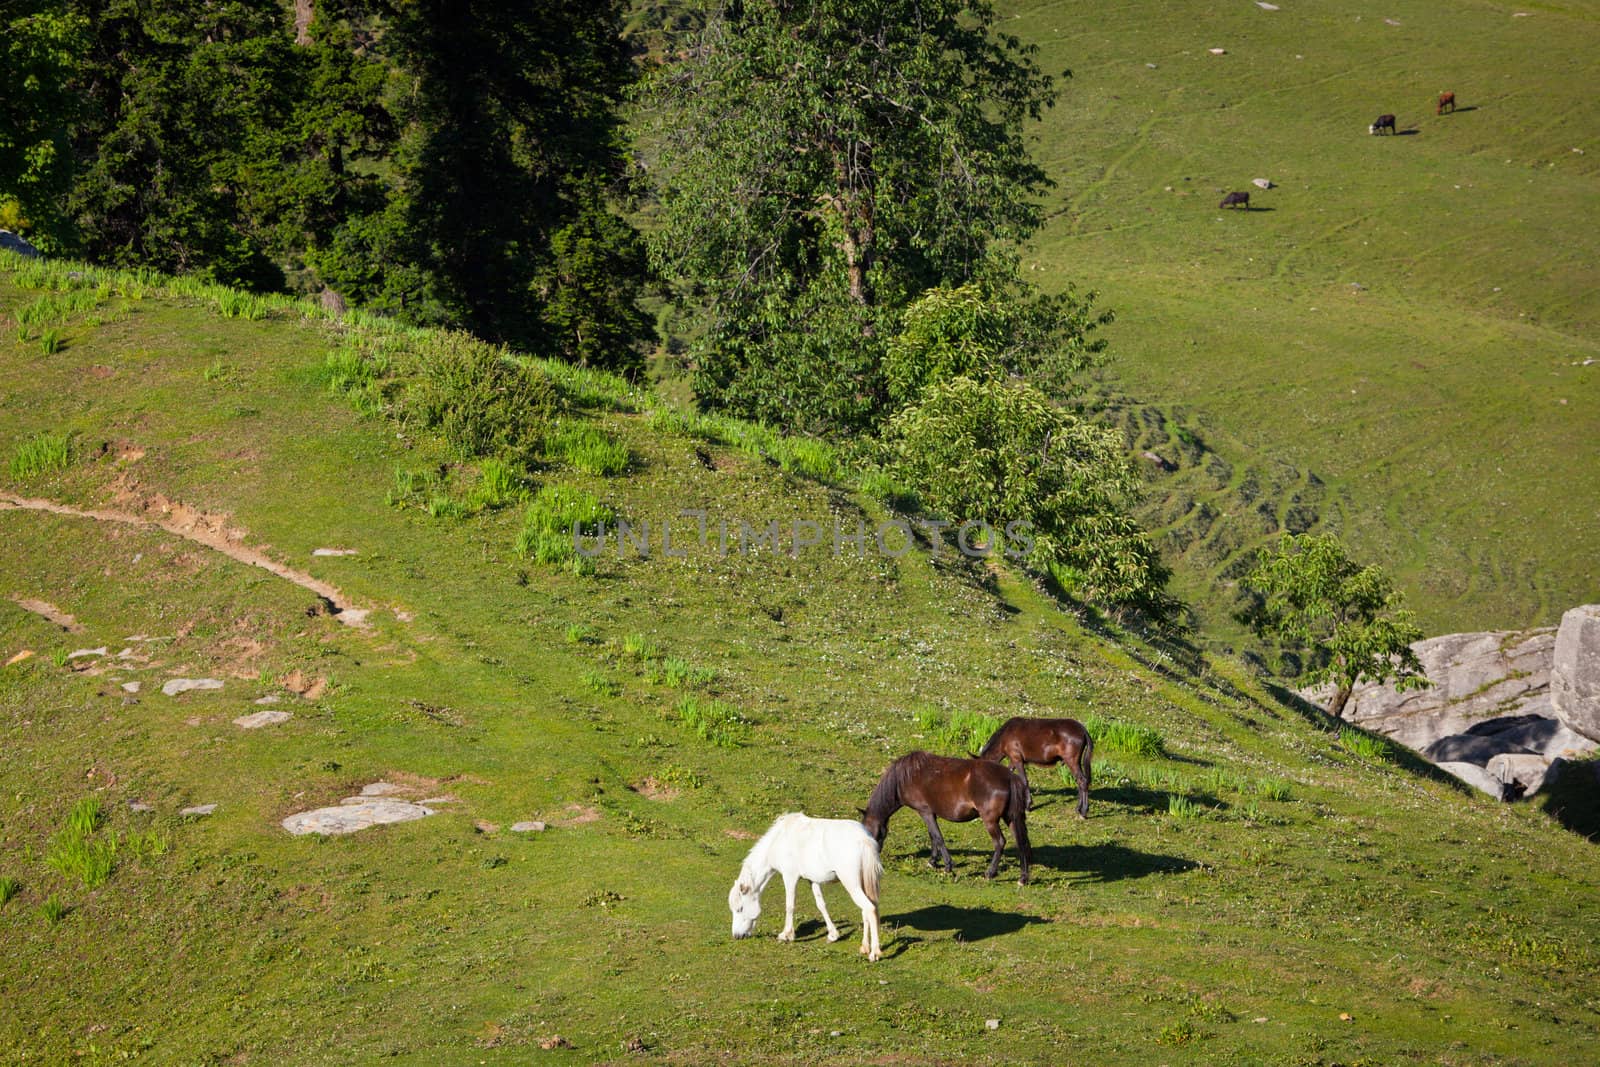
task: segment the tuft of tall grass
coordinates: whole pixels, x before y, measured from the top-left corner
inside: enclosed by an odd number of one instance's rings
[[[629,450],[625,444],[609,437],[597,427],[587,423],[566,422],[551,435],[545,449],[546,455],[579,470],[602,476],[611,476],[626,472],[630,462]]]
[[[530,501],[524,516],[523,526],[515,542],[515,550],[520,555],[533,558],[536,562],[563,565],[579,575],[593,573],[593,561],[578,553],[574,544],[575,535],[596,536],[605,525],[616,521],[613,511],[586,492],[561,485],[543,485]]]
[[[694,694],[686,694],[676,707],[680,722],[702,740],[715,747],[728,748],[739,747],[745,731],[745,721],[733,706],[719,700],[700,697]]]
[[[0,906],[3,906],[20,893],[21,886],[18,880],[9,876],[0,878]]]
[[[1081,721],[1094,741],[1097,751],[1110,751],[1125,755],[1152,758],[1161,756],[1165,749],[1165,740],[1160,732],[1150,727],[1113,720],[1105,719],[1093,713],[1084,715]]]
[[[104,821],[104,810],[97,797],[84,797],[77,801],[69,813],[65,828],[68,833],[85,837],[101,827]]]
[[[520,472],[511,464],[499,458],[491,458],[483,461],[479,466],[478,479],[469,494],[468,501],[473,510],[496,509],[521,501],[528,495]]]
[[[591,670],[584,673],[581,677],[582,684],[592,692],[602,696],[615,697],[621,693],[622,687],[620,683],[607,677],[600,672]]]
[[[673,688],[699,687],[712,684],[716,678],[716,672],[708,668],[697,667],[678,657],[668,657],[662,662],[661,671],[665,684]]]
[[[564,633],[566,642],[570,644],[577,644],[586,643],[593,639],[594,631],[592,627],[582,623],[574,623],[567,626]]]
[[[946,714],[935,709],[920,709],[915,715],[919,729],[930,738],[933,747],[957,755],[978,752],[1003,722],[996,716],[984,713],[957,711]]]
[[[1357,729],[1346,727],[1340,730],[1338,737],[1340,745],[1353,754],[1363,759],[1378,762],[1387,761],[1391,756],[1391,751],[1387,741],[1380,737]]]
[[[1176,818],[1198,818],[1204,813],[1199,805],[1187,796],[1179,794],[1168,794],[1168,813]]]
[[[22,442],[17,446],[10,462],[9,470],[12,477],[21,480],[31,479],[42,475],[66,470],[72,464],[72,433],[63,431],[56,433],[44,433]]]
[[[52,893],[46,900],[39,905],[37,912],[51,926],[55,925],[70,912],[71,908],[58,899],[56,895]]]
[[[1290,799],[1292,794],[1290,783],[1283,779],[1270,777],[1257,780],[1254,784],[1253,791],[1255,795],[1264,799],[1279,801],[1286,801]]]
[[[114,868],[118,842],[115,833],[99,839],[93,836],[103,821],[105,815],[97,798],[85,797],[76,802],[70,812],[63,830],[53,838],[45,863],[67,877],[80,879],[86,888],[97,888],[109,879]]]
[[[659,648],[655,641],[641,633],[635,633],[624,636],[622,647],[624,654],[634,659],[647,660],[655,659],[659,653]]]
[[[47,328],[40,335],[40,349],[43,354],[48,355],[55,354],[61,351],[64,346],[63,338],[59,331],[53,328]]]

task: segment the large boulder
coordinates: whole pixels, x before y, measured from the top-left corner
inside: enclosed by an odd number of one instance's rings
[[[1550,681],[1551,701],[1555,716],[1568,728],[1594,741],[1600,741],[1600,603],[1574,607],[1563,615],[1555,643]]]
[[[24,238],[7,230],[0,229],[0,248],[31,258],[39,258],[42,254]]]

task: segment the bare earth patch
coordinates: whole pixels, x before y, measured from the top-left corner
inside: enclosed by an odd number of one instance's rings
[[[564,810],[566,817],[550,820],[551,824],[563,828],[571,828],[592,823],[599,820],[601,816],[599,810],[595,807],[571,802]]]
[[[85,633],[85,628],[77,622],[73,616],[50,603],[39,599],[25,598],[19,595],[13,595],[11,599],[21,608],[42,617],[70,633]],[[0,500],[1,507],[4,500]]]
[[[661,782],[651,775],[640,782],[629,786],[633,791],[651,800],[665,802],[672,801],[680,795],[680,790],[674,786]]]

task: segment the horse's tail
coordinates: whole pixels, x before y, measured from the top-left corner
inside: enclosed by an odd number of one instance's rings
[[[1020,775],[1012,773],[1010,787],[1010,822],[1014,835],[1022,870],[1022,881],[1026,883],[1032,859],[1031,846],[1028,836],[1026,824],[1026,814],[1031,804],[1031,791]]]
[[[882,873],[881,859],[875,841],[870,848],[863,848],[860,857],[861,867],[860,871],[862,890],[875,907],[879,900],[879,886]]]

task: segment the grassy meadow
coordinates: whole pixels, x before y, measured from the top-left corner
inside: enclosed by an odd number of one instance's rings
[[[364,629],[341,625],[308,590],[162,530],[0,507],[0,653],[35,652],[0,671],[1,1046],[6,1062],[491,1063],[537,1060],[708,1062],[978,1061],[982,1062],[1519,1063],[1583,1061],[1600,1051],[1600,1009],[1591,986],[1600,940],[1587,914],[1600,880],[1594,847],[1532,806],[1492,805],[1385,747],[1325,732],[1311,713],[1282,702],[1239,665],[1080,623],[1015,574],[919,549],[898,559],[807,550],[718,551],[720,522],[881,521],[886,513],[822,455],[725,425],[716,434],[596,375],[558,377],[564,441],[524,485],[473,497],[484,473],[411,424],[384,417],[330,375],[352,332],[284,300],[231,308],[203,289],[106,283],[97,302],[56,314],[54,352],[8,327],[0,456],[57,455],[33,441],[67,438],[66,460],[0,467],[5,497],[154,514],[184,505],[224,517],[241,541],[324,581],[372,612]],[[1019,888],[1013,852],[992,884],[980,878],[988,840],[976,823],[947,827],[958,877],[929,871],[922,826],[904,811],[890,824],[883,895],[885,961],[869,966],[853,950],[858,918],[831,892],[846,938],[831,946],[802,892],[798,945],[777,943],[781,892],[770,886],[755,941],[730,940],[725,893],[752,838],[783,810],[848,816],[892,757],[916,745],[958,753],[986,721],[1016,713],[1081,715],[1101,733],[1089,820],[1074,819],[1071,781],[1036,769],[1035,882]],[[673,535],[683,557],[601,554],[591,570],[516,552],[528,511],[554,493],[592,496],[637,525],[704,508],[711,537],[700,545],[692,516]],[[434,817],[333,839],[289,837],[277,822],[381,779],[438,802]],[[53,287],[101,284],[8,263],[0,275],[0,312],[13,322]],[[231,723],[273,693],[292,720],[249,732]],[[163,696],[169,677],[217,677],[223,689]],[[18,601],[45,601],[76,620],[71,633]],[[434,507],[413,485],[439,486],[457,507]],[[520,819],[545,820],[544,833],[511,834]]]
[[[1273,505],[1280,513],[1308,474],[1320,480],[1318,519],[1395,576],[1429,633],[1548,624],[1600,591],[1600,361],[1600,234],[1593,186],[1600,171],[1600,105],[1590,88],[1600,20],[1596,4],[1295,4],[1115,3],[1088,14],[1067,3],[1005,2],[1006,29],[1040,46],[1045,69],[1072,68],[1062,101],[1038,126],[1035,152],[1057,184],[1046,204],[1052,217],[1025,263],[1042,285],[1094,287],[1118,314],[1106,392],[1209,445],[1230,465],[1229,477],[1152,474],[1152,490],[1167,495],[1167,523],[1191,505],[1247,520],[1237,544],[1206,543],[1207,516],[1191,517],[1172,547],[1193,564],[1189,593],[1210,626],[1227,624],[1214,583],[1265,534],[1243,474],[1286,489]],[[1401,136],[1368,136],[1367,127],[1379,113],[1395,113]],[[1249,190],[1253,211],[1217,210],[1224,192]],[[1433,114],[1438,92],[1455,91],[1457,113]],[[1146,438],[1174,462],[1176,444]]]

